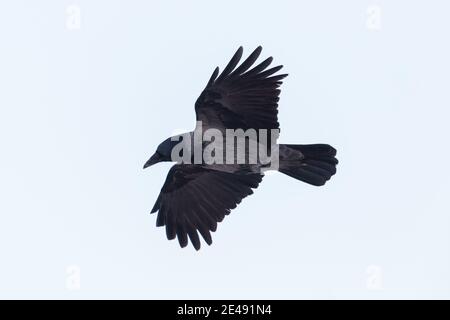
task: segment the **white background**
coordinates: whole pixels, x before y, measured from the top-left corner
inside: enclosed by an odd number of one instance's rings
[[[450,6],[447,1],[173,1],[3,1],[0,7],[0,298],[8,298],[324,298],[450,298],[449,138]],[[149,214],[171,164],[160,164],[145,171],[141,168],[159,143],[177,129],[192,130],[195,121],[194,102],[217,65],[223,68],[240,44],[247,54],[261,44],[264,58],[271,55],[290,74],[283,84],[280,105],[281,143],[329,143],[336,147],[340,162],[337,175],[325,187],[315,188],[278,173],[265,178],[260,188],[219,225],[212,247],[180,249],[176,241],[166,241],[164,229],[155,227],[156,216]]]

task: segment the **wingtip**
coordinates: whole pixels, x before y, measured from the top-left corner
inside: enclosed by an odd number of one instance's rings
[[[187,242],[185,243],[180,243],[179,241],[180,248],[184,248],[187,247],[188,243]]]
[[[152,214],[156,212],[160,209],[160,204],[161,198],[159,195],[150,213]]]
[[[234,56],[239,55],[237,56],[241,57],[243,53],[243,46],[239,46],[237,50],[236,51]]]

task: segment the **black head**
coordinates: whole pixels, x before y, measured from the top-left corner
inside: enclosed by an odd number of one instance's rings
[[[162,162],[172,161],[172,149],[183,140],[182,136],[174,136],[176,137],[172,137],[165,140],[158,146],[156,151],[144,165],[144,169],[157,163]]]

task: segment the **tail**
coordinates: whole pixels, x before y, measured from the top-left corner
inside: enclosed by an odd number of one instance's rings
[[[323,186],[336,172],[336,166],[339,162],[335,157],[336,151],[332,146],[325,144],[299,145],[282,144],[280,147],[280,156],[279,171],[294,178],[315,186]]]

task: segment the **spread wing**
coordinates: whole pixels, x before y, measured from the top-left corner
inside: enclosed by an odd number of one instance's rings
[[[278,129],[278,105],[281,81],[287,74],[273,75],[283,67],[279,66],[267,69],[274,58],[270,57],[251,69],[261,52],[263,47],[258,47],[240,66],[236,68],[242,56],[243,50],[241,46],[220,75],[217,67],[207,85],[197,100],[195,106],[197,121],[202,121],[203,128],[232,129]]]
[[[151,213],[158,212],[156,226],[166,226],[167,239],[171,240],[177,237],[181,247],[185,247],[188,243],[188,238],[197,251],[200,247],[199,232],[209,246],[212,242],[210,231],[215,231],[217,227],[217,222],[221,222],[227,214],[240,203],[242,199],[253,193],[252,188],[257,188],[262,179],[262,175],[248,172],[240,174],[223,172],[194,165],[174,165],[170,170],[156,202]]]

